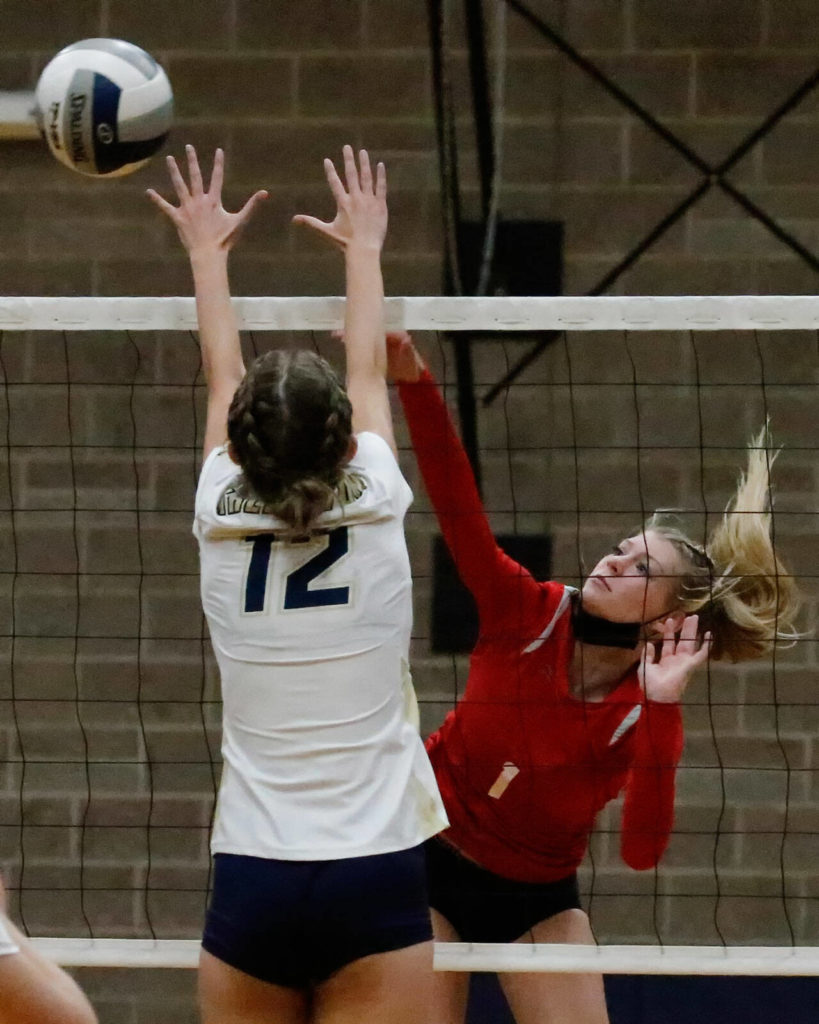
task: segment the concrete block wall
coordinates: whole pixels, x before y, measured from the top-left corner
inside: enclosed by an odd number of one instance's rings
[[[189,335],[101,335],[4,334],[0,411],[0,860],[12,893],[13,912],[34,934],[197,937],[208,883],[207,837],[219,760],[218,682],[199,609],[195,550],[189,529],[203,411],[197,346]],[[231,262],[235,294],[338,294],[344,286],[339,258],[288,225],[294,212],[331,213],[320,161],[347,141],[365,145],[389,166],[391,224],[384,266],[388,294],[438,294],[442,278],[442,236],[425,5],[397,0],[191,0],[185,5],[150,0],[5,0],[0,45],[0,89],[31,89],[43,64],[62,44],[93,35],[125,37],[147,48],[166,66],[175,89],[178,117],[169,149],[226,147],[229,206],[260,186],[272,194]],[[487,508],[498,531],[551,532],[557,577],[570,581],[655,506],[687,508],[695,532],[713,524],[730,493],[745,443],[770,412],[775,438],[786,447],[776,466],[777,545],[802,580],[810,623],[817,594],[816,338],[808,333],[580,335],[554,345],[479,420]],[[687,746],[679,783],[677,831],[658,876],[634,874],[618,861],[618,806],[604,812],[581,878],[600,941],[789,943],[816,941],[817,772],[815,643],[808,638],[770,663],[714,669],[691,686],[686,708]],[[561,220],[565,227],[565,292],[579,294],[592,286],[699,183],[698,173],[568,62],[515,13],[508,10],[501,208],[504,216]],[[810,0],[730,0],[669,5],[665,0],[532,0],[530,7],[706,160],[718,164],[811,72],[819,59],[819,25]],[[187,261],[171,229],[144,199],[146,186],[168,191],[161,158],[126,180],[89,182],[54,164],[40,143],[0,142],[0,294],[189,295]],[[817,274],[714,186],[615,286],[623,293],[813,293]],[[819,89],[739,162],[729,179],[816,254],[819,249]],[[428,642],[433,520],[400,424],[403,466],[417,493],[407,534],[416,577],[415,677],[427,729],[437,724],[466,680],[466,659],[432,655]],[[195,1020],[191,975],[82,971],[104,1021],[169,1024]],[[450,34],[466,213],[479,209],[461,16],[454,11]],[[525,351],[527,339],[477,341],[474,366],[480,393]],[[432,334],[418,338],[443,380],[454,382],[452,351]],[[326,340],[294,335],[283,342],[333,350]],[[249,353],[273,342],[262,333],[246,339]]]

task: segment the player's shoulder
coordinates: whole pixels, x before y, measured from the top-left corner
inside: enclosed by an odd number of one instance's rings
[[[386,440],[378,434],[370,431],[364,431],[355,435],[356,441],[356,451],[350,462],[350,466],[369,466],[380,469],[400,471],[396,457],[392,449]]]
[[[239,468],[228,453],[228,444],[222,444],[214,447],[205,458],[200,470],[198,483],[199,487],[214,480],[235,477],[240,473]]]
[[[532,603],[532,617],[530,621],[535,636],[524,649],[524,654],[531,654],[539,649],[552,650],[552,645],[548,641],[569,636],[571,610],[577,593],[576,589],[554,581],[550,580],[537,583],[539,603]]]
[[[566,609],[575,601],[578,596],[578,592],[577,588],[560,582],[555,580],[545,580],[540,584],[546,599],[551,603],[562,606],[562,610]]]
[[[339,488],[339,497],[342,505],[352,504],[361,496],[369,492],[371,498],[391,498],[406,509],[412,500],[412,492],[403,475],[395,454],[389,444],[380,435],[367,431],[356,435],[357,447],[354,455],[345,468]]]
[[[570,615],[578,592],[575,588],[553,580],[548,580],[540,583],[543,606],[543,613],[554,629],[560,621]]]
[[[261,512],[262,503],[246,494],[243,485],[241,470],[228,453],[226,444],[214,448],[205,459],[201,468],[196,490],[194,517],[194,534],[201,539],[213,530],[255,528],[260,518],[258,514],[248,520],[248,512]]]

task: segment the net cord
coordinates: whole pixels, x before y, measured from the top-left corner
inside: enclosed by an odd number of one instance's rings
[[[387,330],[429,330],[483,332],[521,332],[545,330],[601,331],[691,330],[696,331],[744,330],[819,330],[819,302],[812,296],[751,296],[726,296],[466,297],[395,297],[384,300]],[[119,330],[141,331],[197,329],[194,299],[186,297],[0,297],[0,330],[19,331],[82,330],[86,331]],[[343,328],[344,299],[339,297],[248,297],[233,299],[240,330],[334,330]]]

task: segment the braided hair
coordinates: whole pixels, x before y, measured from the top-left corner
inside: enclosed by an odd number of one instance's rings
[[[334,504],[336,496],[334,488],[339,481],[352,435],[352,407],[344,388],[331,366],[315,353],[303,350],[292,351],[273,350],[257,358],[251,365],[233,397],[228,415],[228,437],[249,491],[268,506],[270,511],[285,522],[293,538],[309,536],[317,518]]]
[[[724,514],[704,545],[697,545],[663,513],[655,513],[643,528],[658,533],[673,544],[682,563],[682,576],[678,594],[681,609],[687,614],[698,613],[700,631],[712,633],[711,658],[735,661],[761,658],[779,641],[795,641],[800,635],[793,625],[802,600],[793,578],[776,555],[771,534],[770,491],[770,468],[778,453],[770,451],[767,427],[749,443],[748,465]]]

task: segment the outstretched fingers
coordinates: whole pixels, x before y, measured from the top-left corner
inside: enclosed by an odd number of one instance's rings
[[[663,635],[661,644],[647,643],[643,649],[639,671],[639,677],[647,699],[662,702],[677,702],[682,698],[693,671],[708,659],[712,637],[710,632],[701,637],[698,633],[699,621],[697,614],[685,617],[675,636],[675,627],[680,621],[670,616],[663,624]]]
[[[217,148],[215,152],[208,193],[216,203],[221,204],[221,199],[224,177],[224,152],[222,148]]]
[[[330,223],[308,215],[298,215],[293,218],[293,223],[302,224],[331,240],[344,251],[352,241],[363,245],[381,247],[386,229],[386,172],[382,163],[377,165],[374,175],[367,150],[360,150],[357,157],[350,145],[344,145],[342,154],[343,170],[342,175],[337,171],[333,161],[328,158],[324,160],[325,175],[336,205],[336,214]]]
[[[685,617],[680,627],[675,617],[668,617],[663,623],[662,637],[655,643],[646,643],[642,656],[643,663],[651,665],[669,661],[677,656],[692,659],[693,664],[699,664],[707,659],[712,638],[711,633],[699,636],[699,619],[697,613]]]
[[[687,658],[692,668],[704,663],[708,658],[712,636],[710,632],[701,636],[699,632],[699,618],[696,613],[685,617],[678,635],[673,653]],[[665,643],[663,653],[665,654]]]
[[[243,207],[236,213],[237,223],[239,228],[244,227],[253,215],[258,204],[268,198],[268,192],[265,190],[259,190],[247,200]]]
[[[708,657],[711,639],[711,634],[707,633],[701,637],[699,633],[699,620],[698,615],[694,614],[684,618],[677,645],[677,653],[687,656],[691,661],[692,666],[696,666],[704,662]]]
[[[361,191],[366,194],[373,194],[373,177],[368,152],[364,149],[359,150],[359,176]]]
[[[386,171],[384,163],[379,161],[376,166],[374,178],[368,151],[364,149],[360,149],[358,156],[359,169],[356,181],[361,192],[366,195],[374,195],[381,200],[386,199]],[[348,177],[348,186],[350,181],[350,166],[347,162],[347,156],[345,152],[345,172]],[[350,150],[349,156],[352,161],[352,171],[355,172],[355,161],[350,147],[345,147]]]
[[[676,647],[676,624],[674,618],[670,617],[663,622],[663,633],[660,660],[671,656],[675,653]]]
[[[698,643],[698,628],[699,622],[698,615],[694,614],[685,617],[680,631],[678,644],[683,644],[690,645],[683,649],[689,652],[696,650]]]
[[[174,224],[182,242],[188,252],[220,250],[226,252],[231,250],[260,203],[268,196],[266,190],[257,190],[235,214],[224,209],[221,195],[224,177],[224,151],[220,148],[215,150],[208,191],[205,190],[201,169],[195,148],[186,144],[187,181],[175,159],[170,155],[166,161],[170,178],[179,204],[173,205],[152,189],[147,190],[148,197]]]
[[[325,158],[324,163],[325,175],[333,196],[338,206],[341,207],[347,197],[347,193],[341,180],[331,159]]]
[[[347,190],[351,195],[362,191],[353,150],[350,145],[344,145],[342,150]]]
[[[384,162],[379,161],[376,168],[376,178],[375,195],[380,200],[386,200],[387,190],[386,170]]]
[[[166,157],[166,162],[170,178],[175,191],[181,204],[189,200],[191,195],[174,157],[170,155]]]
[[[201,171],[195,149],[191,144],[187,144],[185,148],[187,160],[191,194],[195,196],[202,194],[204,190]]]
[[[148,197],[160,210],[174,221],[178,208],[168,202],[152,188],[145,190]]]

